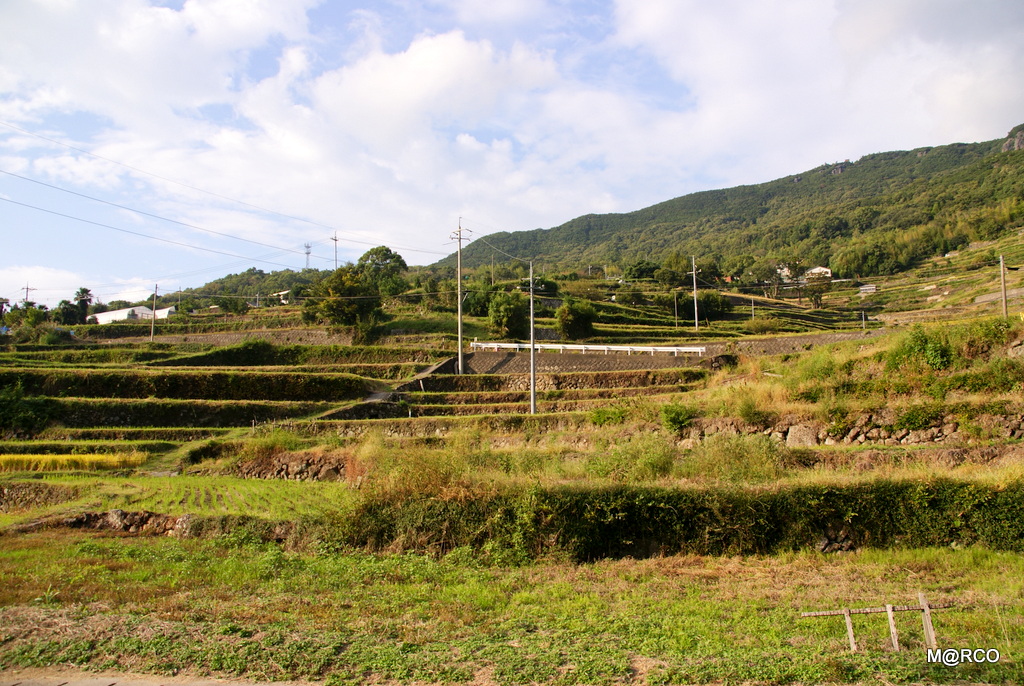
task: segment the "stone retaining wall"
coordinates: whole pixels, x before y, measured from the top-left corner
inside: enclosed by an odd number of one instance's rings
[[[892,428],[894,417],[890,411],[877,414],[860,415],[852,426],[839,431],[821,422],[804,420],[791,416],[785,417],[767,428],[749,424],[738,418],[697,418],[685,432],[684,447],[692,447],[700,440],[716,434],[752,434],[759,433],[770,436],[790,447],[805,447],[866,444],[888,446],[911,445],[962,444],[976,439],[979,433],[988,438],[1003,440],[1024,438],[1024,415],[983,415],[971,420],[973,432],[964,432],[954,415],[948,415],[932,426],[916,430]]]

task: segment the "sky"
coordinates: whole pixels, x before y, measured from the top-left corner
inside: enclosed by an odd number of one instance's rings
[[[587,213],[627,212],[691,192],[761,182],[874,152],[996,139],[1024,120],[1024,4],[1018,0],[212,0],[0,0],[0,297],[55,305],[84,285],[103,302],[171,292],[249,269],[333,268],[382,243],[399,252],[410,265],[431,263],[454,251],[452,232],[461,225],[470,241],[493,232],[549,228]]]

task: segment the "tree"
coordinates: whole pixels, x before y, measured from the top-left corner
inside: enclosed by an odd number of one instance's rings
[[[706,290],[698,292],[697,301],[697,306],[698,316],[702,319],[710,321],[721,318],[726,314],[732,311],[733,307],[733,303],[726,297],[716,291]]]
[[[822,307],[824,295],[831,290],[832,282],[831,277],[823,275],[812,275],[807,278],[806,285],[803,290],[803,294],[810,299],[812,308],[817,309]]]
[[[597,317],[596,311],[592,304],[567,298],[561,307],[556,310],[555,315],[556,320],[555,329],[561,339],[566,340],[577,340],[592,336],[594,332],[593,324]]]
[[[654,279],[660,284],[667,289],[673,288],[682,284],[684,275],[674,270],[662,268],[655,271],[653,275]]]
[[[660,267],[660,265],[651,261],[642,259],[628,266],[624,272],[624,278],[629,281],[642,280],[649,280],[654,278],[654,274]]]
[[[617,303],[629,305],[639,305],[644,303],[645,301],[643,294],[640,290],[634,287],[630,287],[619,292],[615,298]]]
[[[24,310],[24,323],[31,327],[37,326],[47,321],[49,313],[45,306],[35,306],[34,303],[26,303]]]
[[[776,260],[763,259],[751,266],[750,273],[754,280],[762,289],[765,297],[773,298],[777,298],[782,284],[782,277],[780,273],[778,264]]]
[[[380,298],[363,279],[359,270],[354,265],[346,265],[334,271],[331,275],[310,287],[306,292],[306,299],[303,305],[302,317],[304,322],[328,325],[368,325],[378,320],[380,312]]]
[[[223,311],[228,313],[241,315],[247,313],[250,307],[245,298],[241,297],[217,297],[213,299],[213,303]]]
[[[489,307],[489,317],[492,328],[497,336],[504,338],[524,338],[529,335],[529,304],[526,298],[519,292],[499,292],[492,296]]]
[[[89,312],[89,308],[93,301],[93,296],[90,290],[85,287],[80,287],[76,292],[73,299],[77,306],[78,312],[78,321],[75,323],[85,324]]]
[[[65,326],[71,326],[86,322],[81,316],[81,312],[78,306],[67,300],[62,300],[52,313],[53,320],[58,324]]]
[[[409,269],[402,256],[385,246],[378,246],[364,253],[359,259],[356,265],[356,270],[369,288],[371,292],[385,296],[397,295],[408,289],[408,284],[402,276]]]

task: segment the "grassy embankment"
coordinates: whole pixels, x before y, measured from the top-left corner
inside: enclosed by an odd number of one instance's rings
[[[145,469],[198,462],[195,476],[54,476],[37,483],[73,489],[66,500],[2,515],[4,525],[46,515],[118,508],[195,515],[220,532],[227,517],[237,525],[233,533],[195,540],[137,539],[49,531],[5,536],[0,565],[5,582],[0,662],[8,666],[46,664],[125,665],[144,670],[314,678],[567,683],[753,681],[1012,681],[1024,641],[1024,604],[1014,522],[1020,523],[1020,460],[1004,450],[1018,445],[985,418],[1020,413],[1021,368],[1004,354],[1020,330],[981,323],[960,328],[925,330],[787,356],[741,361],[739,366],[608,401],[589,410],[511,420],[502,390],[467,390],[461,398],[478,416],[354,422],[317,421],[307,412],[292,431],[253,429],[241,414],[212,433],[169,422],[130,429],[95,422],[76,429],[46,428],[49,438],[71,438],[76,451],[125,438],[183,442],[169,452],[155,452]],[[914,602],[917,591],[961,606],[935,613],[943,646],[1001,648],[1005,662],[991,667],[942,668],[925,665],[913,613],[899,616],[905,653],[885,652],[885,621],[854,620],[867,651],[847,655],[840,621],[798,619],[799,610]],[[841,436],[867,411],[892,428],[920,429],[953,419],[969,445],[959,461],[926,446],[841,443]],[[346,465],[345,483],[240,480],[229,475],[240,460],[301,454],[333,455]],[[765,435],[787,417],[819,422],[840,444],[806,449],[787,448]],[[804,550],[823,534],[853,540],[863,551],[827,557]],[[198,350],[173,372],[225,366],[222,352]],[[719,419],[752,433],[702,438],[694,428]],[[670,542],[683,542],[682,554],[648,560],[599,561],[602,557],[679,551]],[[366,555],[365,549],[428,550],[434,555]],[[427,393],[407,403],[439,404],[456,399]],[[489,430],[487,411],[499,411],[504,431]],[[115,363],[166,366],[171,357]],[[268,532],[281,522],[290,524],[279,544]],[[699,515],[698,536],[687,530],[688,512]],[[372,427],[354,438],[337,433],[357,425]],[[108,400],[133,406],[174,400]],[[24,369],[24,357],[7,365],[11,374]],[[60,384],[80,377],[55,370]]]

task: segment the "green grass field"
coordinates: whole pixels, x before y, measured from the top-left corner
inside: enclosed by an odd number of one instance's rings
[[[396,682],[525,684],[921,682],[1016,683],[1024,641],[1024,559],[1020,555],[973,550],[868,551],[831,556],[809,553],[737,558],[683,556],[574,565],[548,560],[522,567],[482,566],[470,552],[458,548],[442,560],[416,555],[369,555],[353,551],[294,554],[235,535],[208,542],[43,532],[4,541],[0,561],[0,668],[59,664],[176,674],[236,676],[257,679],[322,679],[331,684]],[[919,614],[908,612],[897,615],[902,652],[890,651],[885,615],[855,615],[854,626],[863,651],[849,653],[842,618],[801,619],[803,611],[914,603],[920,591],[934,604],[953,603],[953,608],[934,611],[934,622],[941,647],[998,649],[1004,658],[998,664],[949,667],[926,664]],[[30,625],[55,622],[66,628],[58,635],[40,636]]]

